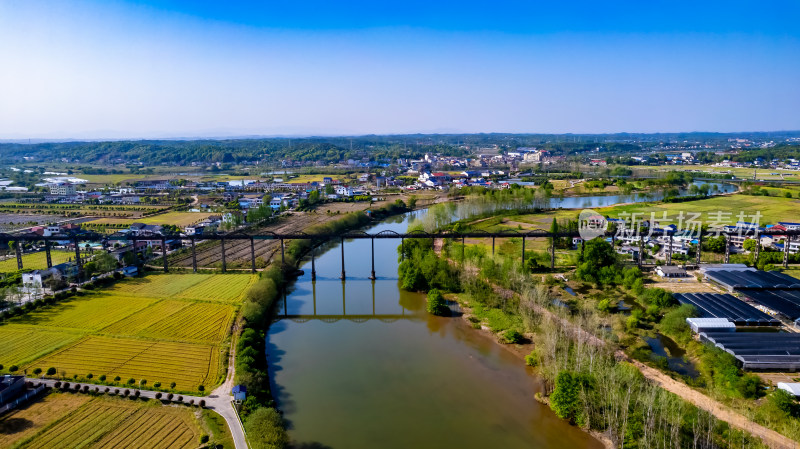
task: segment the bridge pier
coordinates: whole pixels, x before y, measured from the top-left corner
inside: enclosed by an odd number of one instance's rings
[[[285,267],[285,250],[284,241],[281,237],[280,241],[281,253],[281,270],[283,273],[283,271]]]
[[[729,237],[726,233],[725,236],[725,244],[724,263],[728,265],[730,258],[730,244]]]
[[[375,237],[371,238],[371,274],[369,278],[371,280],[376,280],[374,258],[374,238]]]
[[[642,264],[643,266],[644,254],[644,239],[640,234],[639,237],[639,247],[638,262],[638,266],[641,270]]]
[[[196,253],[195,242],[195,238],[192,236],[190,240],[191,242],[192,262],[192,266],[193,272],[197,273],[197,262]]]
[[[163,262],[163,270],[164,272],[168,272],[167,250],[165,237],[162,236],[161,241],[162,256]]]
[[[315,260],[315,247],[312,242],[311,254],[311,258],[312,266],[311,276],[312,282],[317,280],[316,279]]]
[[[783,267],[788,268],[789,251],[792,238],[791,236],[787,235],[784,241]]]
[[[47,267],[48,269],[52,268],[52,263],[51,250],[49,240],[45,240],[45,245],[46,259]]]
[[[673,237],[670,233],[668,241],[668,245],[666,259],[666,265],[671,265],[672,259],[672,253]]]
[[[78,277],[79,279],[81,275],[83,270],[82,267],[82,263],[80,255],[80,252],[79,241],[77,237],[74,238],[75,252],[76,262],[78,270]],[[17,259],[20,266],[21,268],[22,261],[21,263],[21,259]]]
[[[698,242],[696,250],[696,264],[699,268],[699,266],[701,262],[702,233],[700,233],[698,238]]]
[[[254,239],[251,235],[250,240],[250,245],[251,265],[251,272],[254,273],[256,272],[256,263],[254,245]]]
[[[345,272],[345,268],[344,247],[344,238],[342,237],[340,238],[341,260],[341,275],[340,279],[345,282],[346,277]]]
[[[21,252],[21,243],[18,239],[15,243],[15,252],[18,270],[22,270],[23,268],[23,264]]]
[[[760,255],[760,249],[761,245],[760,243],[760,239],[756,234],[756,239],[755,237],[756,242],[754,258],[753,264],[756,266]]]
[[[226,261],[225,242],[225,238],[221,239],[221,246],[222,266],[222,272],[226,272]]]

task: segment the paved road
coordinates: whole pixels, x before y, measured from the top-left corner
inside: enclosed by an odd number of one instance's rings
[[[233,381],[232,370],[229,370],[229,375],[224,384],[215,390],[207,397],[202,397],[187,395],[181,395],[175,394],[174,400],[179,396],[183,396],[183,403],[188,404],[192,399],[196,405],[203,399],[206,403],[206,408],[213,410],[225,419],[232,435],[236,449],[248,449],[248,447],[243,429],[229,394],[230,389],[229,384],[232,385]],[[79,382],[69,382],[71,387],[77,384],[90,386],[91,391],[98,387],[102,392],[106,388],[111,388],[111,392],[118,388],[122,393],[126,388],[132,392],[137,391],[137,389],[123,386],[110,386]],[[42,383],[52,388],[58,380],[33,378],[27,378],[27,380],[35,384]],[[138,389],[140,392],[140,397],[155,399],[158,392]],[[162,396],[161,400],[166,400],[166,393],[162,392]]]

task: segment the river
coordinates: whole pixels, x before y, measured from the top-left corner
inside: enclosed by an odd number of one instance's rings
[[[424,295],[402,291],[397,284],[397,240],[381,239],[374,241],[376,281],[370,281],[370,240],[347,240],[344,249],[346,282],[341,282],[341,246],[337,244],[327,246],[316,258],[317,281],[311,282],[311,263],[307,259],[301,268],[306,272],[291,285],[280,306],[279,318],[270,328],[267,345],[271,387],[277,402],[289,424],[289,433],[297,447],[346,449],[375,448],[602,448],[600,442],[555,416],[549,408],[535,401],[534,394],[542,388],[541,382],[515,354],[473,329],[461,317],[436,317],[426,313]],[[551,199],[551,207],[577,208],[610,206],[621,202],[652,201],[653,195],[612,195]],[[425,210],[388,219],[366,230],[372,234],[385,230],[406,231],[410,222],[427,214]],[[726,192],[736,187],[720,183],[719,190]]]
[[[375,240],[377,281],[370,281],[370,240],[357,240],[345,242],[346,283],[341,282],[341,249],[337,243],[316,259],[317,282],[311,282],[310,261],[303,265],[304,274],[292,285],[278,313],[289,316],[273,323],[268,334],[267,350],[273,393],[289,424],[289,433],[297,447],[308,448],[574,448],[601,448],[600,442],[559,418],[533,398],[542,383],[518,357],[456,317],[444,318],[426,314],[424,295],[399,290],[397,278],[397,240]],[[367,230],[371,233],[388,229],[405,231],[409,221],[424,211],[390,219]]]

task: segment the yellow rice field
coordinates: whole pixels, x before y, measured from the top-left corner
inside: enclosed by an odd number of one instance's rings
[[[169,407],[108,397],[98,397],[89,400],[67,414],[50,414],[37,417],[40,421],[49,421],[48,425],[28,427],[25,439],[18,439],[15,448],[35,449],[56,448],[64,449],[85,448],[197,448],[201,430],[191,409],[182,407]],[[38,406],[43,402],[38,402],[25,409],[17,411],[0,420],[0,426],[6,421],[20,418],[21,414],[43,408]],[[71,396],[89,398],[88,396],[56,393],[50,403],[69,401]],[[42,403],[47,404],[47,399]]]
[[[0,347],[0,363],[9,366],[13,364],[21,365],[29,361],[42,356],[71,342],[78,340],[83,335],[79,333],[51,330],[30,326],[11,324],[0,327],[0,339],[3,343]]]
[[[36,325],[51,328],[65,328],[91,330],[98,330],[152,304],[157,299],[137,297],[123,297],[101,293],[80,297],[76,297],[51,306],[40,309],[12,320],[14,323]]]
[[[19,408],[0,416],[0,446],[5,448],[12,447],[18,442],[28,440],[47,426],[72,413],[91,399],[88,395],[64,393],[53,393],[33,402],[29,402]]]
[[[83,376],[92,372],[95,376],[106,375],[109,381],[118,375],[123,383],[130,378],[137,380],[146,379],[151,386],[155,381],[167,385],[175,381],[177,390],[196,391],[199,385],[210,387],[216,383],[219,370],[219,348],[214,345],[161,341],[119,337],[89,336],[73,345],[61,349],[30,364],[29,369],[38,367],[44,370],[54,366],[58,372],[64,371],[69,376],[76,374]]]
[[[107,383],[119,376],[121,381],[146,379],[149,385],[159,381],[164,387],[175,381],[177,390],[196,392],[201,384],[209,390],[220,380],[222,346],[228,336],[241,298],[257,277],[249,274],[158,274],[135,279],[121,281],[111,288],[68,299],[13,318],[0,327],[0,340],[8,343],[0,346],[0,363],[6,367],[16,365],[25,370],[56,368],[57,376],[85,378],[90,373],[97,377],[105,374]]]

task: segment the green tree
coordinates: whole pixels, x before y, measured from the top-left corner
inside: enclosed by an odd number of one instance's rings
[[[611,244],[600,238],[596,238],[586,242],[583,256],[580,258],[580,262],[576,273],[576,277],[581,280],[592,282],[598,285],[611,284],[617,283],[617,276],[621,274],[619,269],[617,256]],[[619,281],[622,281],[621,275]]]
[[[282,449],[288,446],[289,440],[284,427],[283,420],[279,413],[274,408],[264,407],[259,407],[252,412],[244,421],[244,427],[250,441],[252,449]]]
[[[753,252],[756,248],[756,243],[757,243],[755,239],[746,239],[743,243],[743,248],[748,251]]]
[[[561,370],[557,376],[554,390],[550,397],[550,406],[557,416],[563,419],[568,419],[572,421],[576,419],[580,409],[579,398],[579,381],[573,374],[565,370]]]
[[[442,294],[439,290],[434,288],[428,292],[427,299],[427,311],[432,314],[442,316],[447,315],[450,311]]]

